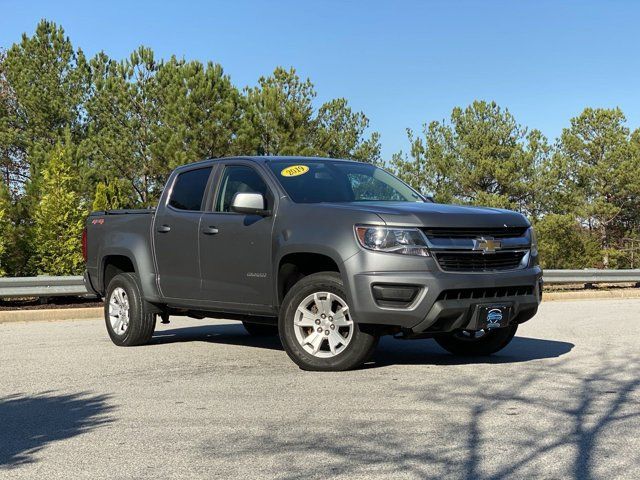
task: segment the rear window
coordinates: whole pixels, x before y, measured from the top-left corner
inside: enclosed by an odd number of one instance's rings
[[[194,170],[192,170],[179,174],[173,186],[169,204],[172,207],[181,210],[200,211],[207,183],[212,169],[210,167]]]

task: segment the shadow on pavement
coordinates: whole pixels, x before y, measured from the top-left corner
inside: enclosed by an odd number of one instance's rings
[[[428,385],[403,384],[385,393],[396,398],[401,406],[396,410],[385,403],[378,408],[368,403],[365,410],[357,405],[344,407],[350,409],[349,430],[344,429],[344,417],[314,420],[313,415],[294,417],[289,423],[273,423],[257,436],[254,430],[237,431],[226,443],[232,447],[222,448],[212,439],[202,443],[204,452],[234,460],[251,459],[253,465],[261,463],[253,460],[268,457],[269,470],[280,469],[282,479],[293,480],[315,478],[320,471],[324,477],[363,478],[373,473],[384,478],[415,478],[428,479],[451,478],[489,480],[519,478],[569,478],[580,480],[595,478],[640,478],[640,454],[635,446],[640,425],[640,377],[637,370],[640,360],[637,354],[606,349],[589,353],[598,362],[589,362],[574,356],[565,356],[548,366],[503,370],[499,377],[479,374],[471,369],[459,369],[444,375],[430,375]],[[532,346],[541,345],[551,355],[558,354],[556,347],[521,338]]]
[[[456,357],[445,352],[432,340],[399,340],[387,336],[382,338],[374,357],[374,361],[367,364],[367,368],[372,368],[400,364],[417,364],[446,365],[492,363],[514,363],[546,358],[555,358],[570,352],[574,345],[567,342],[521,337],[515,337],[509,346],[497,354],[490,357],[474,358]],[[246,332],[240,323],[218,325],[214,324],[156,331],[151,344],[162,344],[198,341],[279,350],[283,350],[278,337],[253,337]]]
[[[491,356],[485,357],[460,357],[449,354],[438,346],[432,339],[420,340],[398,340],[391,337],[383,337],[374,356],[375,366],[382,366],[400,364],[408,365],[417,364],[445,365],[476,364],[486,363],[491,364],[524,362],[533,360],[559,357],[571,351],[575,344],[565,342],[516,336],[505,349]]]
[[[233,345],[279,350],[283,350],[278,336],[269,336],[261,337],[249,335],[240,322],[233,324],[209,324],[200,326],[169,329],[156,331],[150,344],[164,344],[180,342],[190,342],[197,341]]]
[[[45,392],[35,395],[27,395],[15,394],[0,398],[0,470],[15,467],[35,461],[35,455],[50,443],[79,435],[112,421],[107,414],[113,409],[107,402],[109,398],[105,395],[91,395],[84,393],[58,395],[52,392]]]

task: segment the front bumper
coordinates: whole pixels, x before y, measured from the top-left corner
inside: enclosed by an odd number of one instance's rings
[[[362,252],[349,259],[344,264],[353,316],[358,323],[396,326],[407,330],[412,333],[431,333],[446,332],[473,325],[476,306],[482,304],[507,304],[511,306],[511,322],[521,323],[534,316],[541,300],[542,284],[542,270],[538,266],[520,270],[486,273],[454,273],[441,271],[432,258],[398,258],[402,256],[371,252]],[[419,290],[412,302],[407,306],[396,308],[381,304],[373,297],[372,286],[381,284],[392,286],[416,286]],[[414,269],[390,270],[395,260],[395,266]],[[463,292],[460,296],[444,295],[445,290],[449,293]],[[490,297],[479,296],[484,292],[489,292]],[[520,289],[514,287],[529,287]]]

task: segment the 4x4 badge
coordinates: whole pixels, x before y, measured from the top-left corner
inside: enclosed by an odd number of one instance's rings
[[[473,251],[481,251],[484,253],[494,253],[501,248],[502,244],[500,240],[497,240],[492,237],[481,237],[474,240]]]

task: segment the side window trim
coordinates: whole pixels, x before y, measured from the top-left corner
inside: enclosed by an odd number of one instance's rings
[[[207,192],[210,191],[216,171],[215,165],[208,165],[204,166],[199,166],[195,168],[186,169],[177,173],[171,183],[170,191],[168,193],[165,204],[165,208],[178,213],[202,213],[206,211],[207,203]],[[209,175],[201,201],[199,210],[190,210],[177,208],[170,204],[173,196],[175,187],[178,181],[179,177],[183,174],[199,170],[206,170],[209,169]]]
[[[273,189],[270,183],[262,172],[253,164],[246,162],[230,162],[216,165],[215,174],[215,180],[210,187],[211,194],[205,207],[205,213],[209,213],[229,215],[243,215],[243,214],[231,211],[230,212],[216,211],[216,203],[219,197],[226,170],[231,167],[245,167],[251,169],[258,175],[265,185],[267,190],[267,200],[274,201]]]
[[[206,192],[204,196],[202,208],[202,213],[210,213],[212,206],[215,201],[216,196],[219,182],[221,181],[222,173],[224,169],[224,165],[221,164],[221,162],[216,162],[211,165],[212,169],[211,177],[210,177]]]

